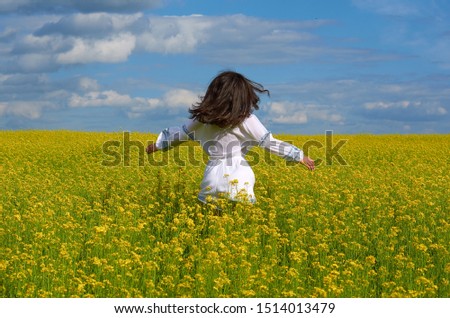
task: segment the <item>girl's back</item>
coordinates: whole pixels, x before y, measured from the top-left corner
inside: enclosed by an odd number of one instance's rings
[[[147,149],[148,153],[160,150],[168,149],[190,139],[198,141],[209,156],[209,160],[205,169],[199,196],[200,201],[207,202],[208,197],[214,198],[225,196],[233,200],[247,200],[255,203],[255,197],[253,191],[255,176],[250,166],[244,157],[250,148],[257,145],[287,160],[303,163],[310,169],[314,170],[314,162],[308,158],[303,156],[303,152],[291,144],[275,139],[272,135],[252,112],[259,109],[258,103],[259,99],[256,93],[268,92],[260,84],[250,81],[240,74],[233,72],[223,72],[212,81],[202,101],[189,110],[192,116],[188,122],[181,127],[171,127],[162,131],[155,144],[150,144]]]
[[[191,138],[199,142],[204,150],[209,155],[211,159],[229,158],[235,156],[244,156],[252,146],[259,145],[263,138],[268,132],[264,127],[256,116],[252,114],[241,123],[235,127],[224,129],[215,125],[205,124],[196,121],[192,121],[184,126]]]

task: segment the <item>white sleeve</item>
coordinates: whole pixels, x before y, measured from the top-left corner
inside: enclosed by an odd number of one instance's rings
[[[279,156],[288,161],[293,161],[300,162],[304,156],[303,151],[291,144],[277,139],[273,137],[270,131],[268,131],[255,115],[251,115],[246,121],[246,128],[251,137],[258,145],[266,150]]]
[[[155,143],[157,149],[162,150],[167,150],[179,145],[180,144],[193,138],[193,129],[196,122],[190,121],[180,127],[179,126],[166,128],[159,134]]]

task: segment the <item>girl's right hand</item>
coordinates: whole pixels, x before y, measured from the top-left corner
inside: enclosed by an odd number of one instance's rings
[[[151,143],[147,146],[146,150],[147,154],[150,154],[157,151],[158,150],[155,143]]]
[[[312,171],[315,169],[315,165],[313,160],[306,156],[304,156],[301,162],[300,160],[300,163],[304,165],[307,168]]]

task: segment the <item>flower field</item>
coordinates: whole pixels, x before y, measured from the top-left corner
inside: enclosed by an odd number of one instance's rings
[[[128,152],[112,154],[113,146],[105,153],[104,143],[112,140],[116,146],[123,143],[123,133],[91,133],[60,131],[2,131],[0,135],[0,207],[1,223],[0,292],[2,297],[450,297],[450,135],[369,135],[335,136],[333,141],[348,140],[339,152],[347,164],[325,161],[327,147],[311,147],[309,156],[322,161],[312,173],[299,165],[286,164],[280,157],[268,156],[259,149],[251,153],[256,179],[257,204],[218,202],[205,206],[196,199],[205,164],[201,149],[191,141],[172,151],[143,155],[138,142],[133,143]],[[325,145],[325,136],[277,136],[301,147],[309,140]],[[131,133],[130,138],[143,144],[155,139],[156,135]]]

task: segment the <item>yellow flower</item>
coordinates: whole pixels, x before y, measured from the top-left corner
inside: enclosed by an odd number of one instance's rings
[[[374,256],[370,255],[366,257],[366,263],[370,265],[374,265],[376,262],[376,258]]]

